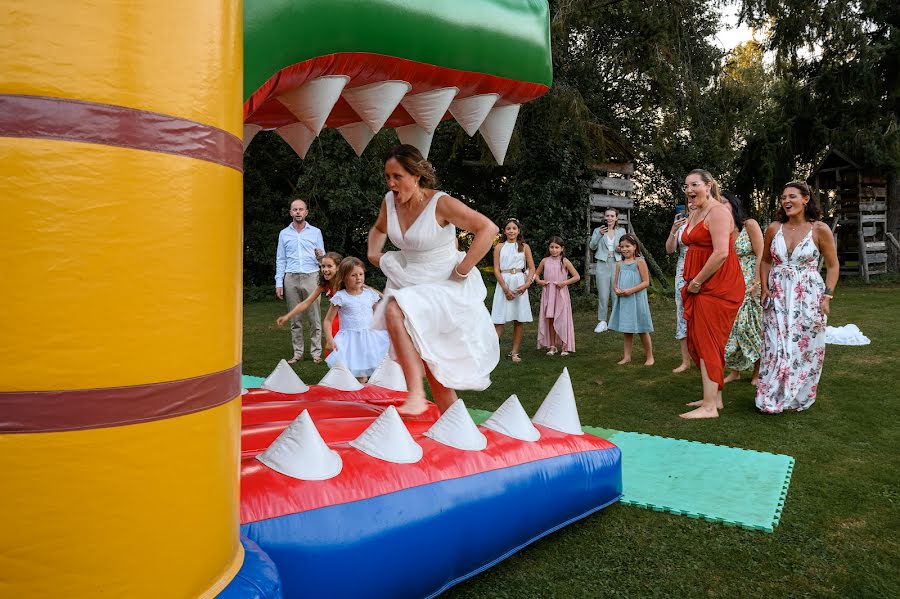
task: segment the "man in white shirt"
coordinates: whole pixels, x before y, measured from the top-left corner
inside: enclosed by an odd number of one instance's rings
[[[306,202],[301,199],[294,199],[290,205],[291,224],[281,231],[279,235],[276,257],[276,294],[279,299],[286,298],[288,311],[292,309],[308,297],[317,288],[319,273],[319,259],[325,254],[323,238],[321,231],[307,222],[308,210]],[[321,362],[322,345],[320,312],[318,302],[314,302],[308,310],[291,319],[291,330],[293,349],[293,356],[287,363],[292,364],[303,359],[304,345],[302,318],[307,318],[310,326],[310,353],[315,363]]]

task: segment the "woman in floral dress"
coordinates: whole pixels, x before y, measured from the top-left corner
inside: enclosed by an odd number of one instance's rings
[[[832,231],[818,219],[821,213],[804,182],[791,182],[784,187],[778,219],[767,228],[761,270],[764,333],[763,350],[756,396],[756,406],[761,412],[773,414],[788,410],[805,410],[815,402],[824,359],[826,320],[839,274],[839,266]],[[818,269],[820,255],[825,258],[826,278],[824,283]]]
[[[760,292],[759,265],[763,247],[763,234],[759,225],[754,219],[746,218],[741,204],[737,197],[730,193],[724,191],[723,196],[731,206],[736,236],[734,246],[740,262],[745,284],[745,293],[744,298],[725,348],[726,365],[731,371],[723,382],[728,383],[740,378],[740,372],[754,368],[751,384],[756,385],[762,344],[762,310],[759,299]]]

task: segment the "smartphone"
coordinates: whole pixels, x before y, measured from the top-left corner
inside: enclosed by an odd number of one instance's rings
[[[680,216],[679,215],[683,216],[686,212],[686,206],[683,204],[679,204],[677,205],[676,206],[676,217]]]

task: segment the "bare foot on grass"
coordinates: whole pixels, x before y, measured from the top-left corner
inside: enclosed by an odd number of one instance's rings
[[[724,379],[724,383],[726,384],[733,381],[738,380],[741,378],[740,372],[738,371],[732,370]]]
[[[697,408],[703,405],[703,400],[699,400],[697,401],[691,402],[684,404],[688,407],[693,407]],[[717,402],[716,410],[722,410],[724,406],[721,402]]]
[[[624,357],[619,361],[616,363],[619,365],[623,365],[627,364],[631,362],[631,357]]]
[[[718,413],[715,408],[710,408],[698,407],[696,409],[686,413],[681,414],[680,417],[684,419],[699,419],[718,418]]]
[[[672,370],[673,373],[681,373],[686,371],[691,368],[690,367],[690,363],[682,363],[677,367]]]
[[[650,358],[645,361],[644,366],[652,366],[655,364],[655,360],[652,358]]]

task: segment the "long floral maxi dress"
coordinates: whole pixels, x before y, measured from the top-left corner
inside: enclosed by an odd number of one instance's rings
[[[687,324],[684,318],[684,309],[682,301],[682,290],[685,285],[683,274],[685,258],[688,249],[681,238],[687,225],[682,225],[676,234],[677,246],[679,252],[677,261],[675,279],[676,320],[676,328],[675,339],[680,340],[685,339],[687,335]]]
[[[758,298],[753,294],[753,286],[755,281],[757,257],[754,253],[747,229],[744,228],[735,241],[734,245],[736,253],[740,262],[746,289],[744,297],[729,338],[726,344],[726,366],[732,370],[741,371],[751,369],[756,361],[760,359],[762,343],[762,309]]]
[[[773,264],[768,280],[770,302],[763,315],[764,331],[763,350],[756,399],[756,408],[767,413],[779,413],[785,410],[805,410],[815,402],[818,382],[820,378],[825,355],[826,321],[820,307],[825,285],[818,271],[819,252],[813,240],[812,231],[789,254],[780,228],[772,241],[771,250]]]

